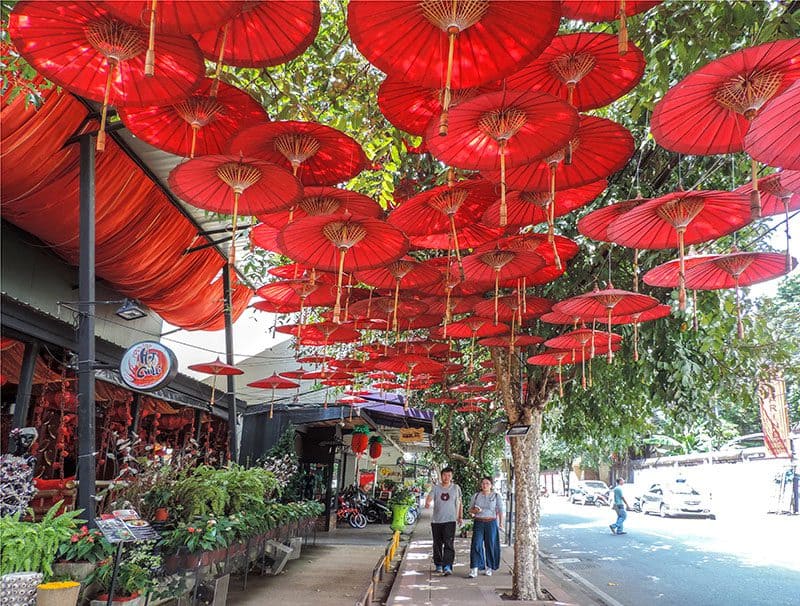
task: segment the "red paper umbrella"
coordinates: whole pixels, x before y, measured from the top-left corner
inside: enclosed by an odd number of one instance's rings
[[[386,391],[398,389],[402,388],[403,386],[402,384],[391,382],[385,381],[387,382],[377,382],[372,384],[372,388],[378,389],[382,391]]]
[[[484,396],[470,396],[472,397],[464,398],[464,402],[472,404],[483,404],[491,402],[491,398]]]
[[[453,405],[458,403],[458,400],[456,398],[446,397],[441,396],[439,397],[431,397],[426,400],[428,404],[432,404],[436,405],[440,404],[449,405]]]
[[[528,347],[542,343],[544,340],[543,338],[535,335],[517,335],[513,341],[508,337],[489,337],[478,340],[478,344],[487,347],[501,347],[505,348],[522,347]]]
[[[154,76],[155,46],[155,33],[170,34],[186,34],[203,32],[218,27],[237,13],[242,7],[242,0],[133,0],[124,2],[106,0],[100,3],[117,17],[137,26],[147,27],[150,32],[145,64],[145,75]]]
[[[770,280],[788,273],[797,265],[796,259],[790,258],[788,267],[786,256],[780,253],[746,252],[735,252],[730,254],[721,255],[694,266],[686,271],[686,284],[688,288],[703,290],[735,289],[737,318],[737,328],[739,337],[743,339],[743,326],[742,322],[739,295],[739,288]]]
[[[508,78],[505,85],[512,89],[540,90],[566,100],[578,110],[585,111],[605,106],[621,97],[634,88],[644,73],[645,61],[643,53],[635,46],[631,46],[628,53],[619,55],[616,38],[612,34],[587,32],[557,36],[537,59]]]
[[[589,329],[578,329],[548,340],[544,343],[546,347],[562,350],[580,350],[581,353],[580,358],[582,366],[582,387],[586,390],[586,374],[584,361],[591,356],[606,343],[609,350],[616,343],[621,343],[622,336],[609,332],[597,331]]]
[[[200,87],[189,97],[175,104],[144,107],[120,108],[120,117],[132,134],[157,148],[180,156],[191,157],[223,153],[230,138],[243,126],[268,120],[266,112],[249,94],[235,87],[206,79]],[[219,87],[215,95],[211,90],[215,84]]]
[[[553,303],[547,299],[536,297],[528,297],[524,307],[521,294],[498,297],[497,303],[498,319],[503,322],[512,323],[512,327],[521,325],[526,320],[533,319],[550,310]],[[494,300],[483,299],[475,304],[474,309],[475,314],[482,317],[493,317],[494,305]]]
[[[301,379],[308,372],[301,366],[294,370],[279,372],[278,374],[282,377],[290,379]]]
[[[357,330],[331,322],[319,322],[305,325],[296,324],[280,326],[276,328],[277,332],[293,335],[297,337],[301,344],[319,346],[326,346],[335,343],[345,343],[357,341],[361,335]]]
[[[651,131],[657,143],[670,150],[685,154],[704,155],[737,152],[743,149],[745,136],[752,121],[764,105],[787,88],[800,77],[800,39],[776,41],[745,49],[711,62],[688,76],[671,89],[655,106],[651,122]],[[755,189],[751,198],[751,207],[755,218],[760,206],[757,185],[757,167],[754,159],[752,172]]]
[[[559,26],[560,8],[559,2],[543,1],[532,3],[522,3],[510,0],[455,2],[451,0],[437,0],[417,2],[394,1],[353,0],[348,7],[348,26],[351,38],[361,53],[372,63],[387,74],[428,87],[444,87],[440,124],[434,126],[435,131],[447,135],[448,112],[451,101],[451,87],[466,88],[502,78],[535,58],[554,36]]]
[[[404,331],[417,330],[432,328],[440,325],[442,321],[441,315],[429,314],[410,315],[404,316],[401,312],[397,321],[396,331],[399,333]]]
[[[294,220],[310,216],[340,216],[346,213],[358,217],[362,216],[367,217],[379,218],[383,212],[382,208],[371,198],[359,193],[337,188],[323,186],[319,187],[305,187],[303,194],[297,205],[289,210],[259,216],[260,221],[280,229]]]
[[[795,177],[797,183],[790,187],[788,182],[790,174],[800,175],[800,171],[784,171],[759,179],[758,185],[761,196],[761,216],[769,216],[784,213],[785,218],[784,225],[786,240],[787,267],[789,267],[790,236],[789,231],[789,212],[800,209],[800,178]],[[753,183],[749,183],[734,190],[748,196],[753,190]]]
[[[322,355],[309,355],[297,359],[297,362],[301,364],[322,364],[333,360],[334,358],[332,356]]]
[[[572,364],[582,361],[583,357],[577,356],[582,359],[576,358],[574,351],[551,351],[534,355],[527,359],[528,364],[539,366],[557,366],[558,381],[560,396],[563,397],[563,390],[562,369],[563,365]]]
[[[479,246],[495,240],[503,234],[504,228],[490,228],[480,223],[479,215],[471,225],[464,226],[458,230],[458,239],[459,251]],[[409,242],[415,248],[437,250],[453,250],[453,242],[452,235],[448,233],[440,233],[426,236],[409,236]]]
[[[544,322],[552,324],[561,324],[577,326],[581,319],[580,315],[570,314],[555,311],[551,311],[542,315],[539,319]]]
[[[555,264],[558,269],[562,261],[569,261],[579,253],[580,249],[576,242],[568,238],[562,236],[530,232],[507,237],[498,241],[497,246],[513,250],[522,250],[536,253],[544,259],[549,266]],[[489,245],[478,248],[478,251],[489,250]],[[560,271],[557,275],[554,275],[549,279],[553,279],[564,272]],[[537,283],[529,279],[527,283],[531,285]]]
[[[627,17],[646,11],[664,1],[662,0],[562,0],[563,15],[569,19],[577,19],[587,21],[609,21],[619,19],[620,23],[620,28],[618,36],[618,51],[622,56],[629,51],[627,28]]]
[[[513,192],[507,195],[507,225],[511,227],[520,227],[547,222],[550,227],[550,219],[565,215],[591,202],[601,194],[607,186],[607,180],[601,180],[576,188],[556,191],[554,203],[549,192],[529,192],[525,191]],[[493,227],[499,226],[501,201],[497,199],[485,212],[482,218],[483,223]]]
[[[519,277],[537,270],[545,266],[544,258],[535,253],[527,251],[497,248],[489,251],[476,253],[463,258],[464,273],[466,278],[477,283],[494,283],[494,315],[495,325],[498,321],[498,310],[499,282],[501,278],[505,280]]]
[[[353,358],[345,358],[333,360],[328,364],[332,368],[356,372],[361,371],[364,367],[364,362]]]
[[[685,245],[698,243],[714,239],[737,230],[750,222],[750,210],[746,197],[729,191],[698,191],[674,192],[639,205],[610,223],[608,229],[608,237],[615,243],[638,249],[656,249],[679,248],[679,308],[684,311],[686,305],[684,275],[684,255]]]
[[[282,315],[283,314],[294,313],[299,311],[299,304],[288,303],[288,304],[279,303],[271,301],[260,300],[252,303],[252,308],[269,313]]]
[[[398,305],[400,289],[412,289],[433,284],[441,280],[441,272],[428,264],[424,264],[409,257],[405,257],[387,264],[379,268],[362,271],[355,275],[357,279],[367,285],[383,289],[394,288],[393,327],[397,331]]]
[[[271,226],[264,224],[257,224],[250,232],[250,237],[252,245],[257,246],[266,250],[274,252],[277,252],[279,248],[277,241],[279,230]]]
[[[456,411],[460,413],[475,413],[486,412],[481,406],[474,404],[466,404],[456,408]]]
[[[378,369],[395,373],[407,375],[406,387],[406,391],[409,391],[411,382],[414,375],[437,373],[444,371],[444,365],[427,357],[410,354],[405,354],[391,359],[380,362],[376,365]],[[408,408],[407,399],[404,408]]]
[[[351,315],[356,318],[374,318],[381,319],[388,318],[390,321],[395,309],[400,316],[418,315],[427,312],[427,306],[424,302],[415,300],[399,300],[396,307],[394,297],[378,297],[370,300],[363,300],[351,305],[349,310]]]
[[[475,342],[478,338],[498,336],[510,332],[510,328],[506,324],[500,323],[493,323],[491,319],[481,318],[477,316],[468,316],[468,317],[448,325],[442,328],[438,328],[430,331],[430,337],[434,339],[465,338],[471,339],[470,352],[469,369],[472,370],[474,361],[473,357],[475,348]]]
[[[336,295],[336,286],[329,284],[313,282],[306,280],[287,280],[267,284],[257,289],[256,294],[271,302],[283,305],[293,305],[298,307],[297,311],[302,311],[307,307],[326,307],[335,305]]]
[[[501,202],[500,225],[505,227],[506,168],[517,166],[551,155],[568,144],[578,128],[578,115],[572,107],[550,95],[536,91],[502,91],[482,95],[461,104],[451,112],[449,135],[445,137],[438,137],[435,124],[430,125],[426,134],[426,140],[433,155],[443,162],[460,168],[489,171],[499,171]],[[590,180],[595,181],[605,175],[600,175]]]
[[[338,270],[337,297],[333,316],[334,322],[339,322],[342,281],[344,270],[355,271],[374,268],[398,259],[407,251],[408,243],[402,232],[385,222],[367,217],[333,216],[309,217],[293,222],[285,227],[279,235],[279,244],[282,252],[294,260],[322,270]]]
[[[222,375],[226,376],[235,375],[242,375],[244,371],[232,365],[226,364],[218,358],[212,362],[196,364],[187,366],[189,369],[200,373],[213,375],[212,384],[212,394],[210,400],[210,406],[213,407],[215,399],[215,393],[216,377]]]
[[[23,1],[16,4],[9,16],[9,35],[20,55],[44,77],[72,92],[103,104],[100,128],[97,139],[97,150],[102,151],[105,146],[105,128],[107,108],[111,104],[118,107],[171,104],[186,98],[201,82],[204,72],[202,57],[196,43],[188,36],[159,35],[155,38],[159,47],[158,76],[145,79],[145,57],[149,36],[146,30],[117,19],[96,3],[56,1],[45,2]]]
[[[390,213],[387,221],[410,236],[423,236],[437,238],[438,246],[430,246],[432,240],[426,240],[424,245],[415,240],[414,244],[418,246],[442,248],[455,252],[460,260],[460,249],[475,246],[475,238],[465,232],[465,228],[471,227],[480,229],[478,222],[484,211],[495,198],[494,185],[484,180],[476,180],[456,182],[451,178],[449,184],[430,189],[408,199]],[[487,241],[485,233],[471,234],[477,236],[481,243]]]
[[[269,419],[273,418],[274,397],[276,389],[290,389],[299,388],[300,384],[284,378],[273,372],[272,376],[247,384],[248,387],[260,389],[271,389],[270,412]]]
[[[634,336],[634,361],[639,361],[638,339],[639,331],[638,333],[639,325],[643,322],[651,321],[671,316],[672,310],[670,305],[660,304],[642,312],[632,314],[629,316],[612,316],[612,324],[632,324]]]
[[[406,82],[388,76],[379,87],[377,100],[381,112],[391,124],[400,129],[413,135],[422,136],[430,122],[441,115],[444,89],[421,86],[416,83]],[[460,103],[492,89],[474,87],[471,88],[451,90],[450,108],[454,108]]]
[[[791,170],[800,170],[800,81],[797,81],[763,107],[751,124],[744,141],[744,149],[752,158],[768,165]]]
[[[644,283],[654,287],[675,288],[679,287],[680,277],[680,263],[679,259],[674,259],[653,268],[643,275],[643,279]],[[719,255],[713,254],[705,254],[703,255],[689,255],[684,258],[684,269],[687,270],[699,264],[715,258]]]
[[[355,378],[353,374],[341,371],[333,371],[329,369],[325,369],[323,370],[310,372],[305,374],[301,379],[310,380],[347,380]]]
[[[485,385],[473,384],[461,384],[448,388],[451,392],[467,394],[472,393],[484,393],[488,392],[493,391],[493,387]]]
[[[302,54],[315,38],[319,28],[321,18],[319,0],[297,0],[277,2],[245,0],[242,11],[217,31],[208,31],[196,38],[206,58],[217,63],[240,67],[266,67],[282,64]]]
[[[658,305],[658,300],[647,295],[618,289],[611,287],[601,290],[597,290],[565,300],[555,304],[553,310],[561,313],[577,315],[585,319],[606,319],[609,327],[608,348],[608,359],[610,362],[613,356],[612,352],[611,321],[612,316],[629,315],[647,310]]]
[[[336,282],[336,275],[328,272],[318,271],[312,268],[309,268],[301,264],[291,263],[289,264],[272,267],[266,271],[268,274],[283,279],[304,279],[316,282],[332,284]]]
[[[302,188],[298,182],[287,170],[258,159],[219,155],[210,155],[192,159],[177,166],[170,173],[168,182],[175,194],[194,206],[213,212],[233,215],[232,233],[236,234],[238,215],[254,215],[288,207],[294,204],[302,193]],[[235,246],[230,246],[230,265],[235,263]]]
[[[604,207],[595,210],[583,216],[577,223],[578,231],[583,235],[594,240],[605,242],[610,241],[608,234],[608,227],[611,222],[637,206],[650,200],[643,198],[632,199],[616,202]]]
[[[231,153],[257,157],[291,169],[304,185],[321,186],[334,185],[353,178],[368,166],[368,161],[360,145],[352,138],[333,128],[312,122],[283,121],[257,125],[244,130],[233,138],[228,147]]]

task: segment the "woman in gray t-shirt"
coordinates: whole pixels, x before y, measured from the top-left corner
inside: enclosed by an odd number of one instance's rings
[[[476,578],[479,569],[485,570],[486,576],[491,576],[492,572],[498,570],[500,565],[500,547],[499,528],[503,526],[503,519],[505,511],[503,499],[493,488],[493,479],[485,476],[481,481],[481,491],[475,494],[471,499],[469,511],[473,516],[474,522],[470,554],[470,578]]]

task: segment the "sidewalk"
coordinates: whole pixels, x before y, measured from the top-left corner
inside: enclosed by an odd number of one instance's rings
[[[513,548],[503,546],[501,568],[490,577],[481,574],[475,579],[468,579],[470,539],[456,538],[455,543],[456,556],[453,575],[446,577],[434,572],[431,558],[432,541],[429,510],[424,510],[415,528],[387,602],[387,606],[448,606],[497,605],[510,603],[502,599],[501,594],[510,594],[512,586]],[[574,605],[589,606],[601,603],[543,561],[540,574],[542,588],[548,591],[557,601],[514,601],[519,605]]]

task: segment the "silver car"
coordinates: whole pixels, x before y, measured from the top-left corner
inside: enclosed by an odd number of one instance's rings
[[[670,484],[654,484],[641,497],[640,504],[642,513],[658,514],[663,517],[680,516],[694,516],[715,519],[715,515],[712,510],[710,495],[704,494],[684,482],[677,482]]]

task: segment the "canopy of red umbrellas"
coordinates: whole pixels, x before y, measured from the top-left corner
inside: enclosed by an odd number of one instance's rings
[[[21,0],[10,13],[9,34],[16,50],[44,77],[102,109],[98,149],[103,150],[106,109],[114,106],[126,128],[150,145],[185,159],[169,174],[168,186],[185,202],[211,212],[233,215],[233,232],[241,215],[260,221],[250,232],[252,244],[291,259],[292,264],[271,269],[255,308],[289,317],[277,330],[293,335],[302,363],[318,365],[314,371],[291,368],[250,385],[272,390],[295,388],[306,379],[347,388],[342,403],[356,405],[363,389],[419,391],[439,384],[442,396],[426,400],[470,415],[488,410],[495,375],[467,385],[459,376],[475,362],[461,357],[467,343],[525,353],[529,363],[557,367],[581,364],[581,384],[591,385],[591,358],[604,353],[610,363],[622,340],[612,326],[655,321],[673,310],[652,296],[608,284],[559,302],[536,297],[536,287],[563,277],[580,246],[557,233],[556,219],[580,212],[604,193],[609,179],[629,162],[637,145],[625,126],[592,113],[636,89],[645,69],[645,56],[627,36],[627,19],[647,19],[648,10],[670,10],[657,1],[619,2],[483,0],[349,1],[347,23],[354,46],[387,77],[375,95],[381,111],[394,126],[424,141],[408,151],[428,153],[450,168],[445,184],[411,192],[389,212],[363,193],[347,190],[344,184],[373,165],[356,139],[328,125],[304,121],[271,121],[263,108],[245,92],[220,81],[221,66],[260,67],[280,64],[298,56],[313,42],[321,20],[318,1],[283,1],[40,2]],[[800,209],[800,38],[749,47],[708,63],[676,84],[658,101],[651,119],[655,143],[675,153],[701,155],[746,152],[753,160],[752,182],[732,191],[674,191],[652,198],[614,201],[583,216],[577,226],[584,237],[635,249],[675,249],[677,259],[644,275],[646,285],[678,289],[678,309],[685,309],[688,289],[737,288],[789,273],[796,264],[788,255],[733,250],[728,254],[687,256],[685,248],[730,234],[763,216]],[[617,35],[585,31],[557,35],[566,20],[570,25],[618,20]],[[530,330],[538,320],[566,326],[568,332],[544,342]],[[758,163],[771,167],[761,176]]]

